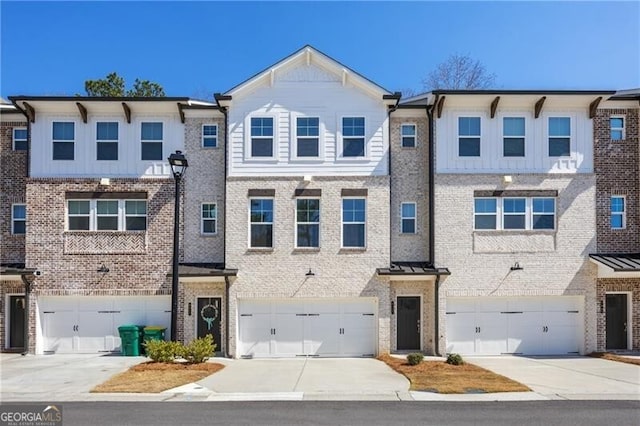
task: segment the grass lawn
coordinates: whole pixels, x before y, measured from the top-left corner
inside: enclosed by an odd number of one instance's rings
[[[640,366],[640,359],[636,359],[628,358],[611,353],[603,352],[596,352],[589,354],[590,357],[599,358],[607,360],[614,361],[631,364]]]
[[[425,361],[415,366],[410,366],[404,358],[396,358],[388,355],[384,355],[377,358],[387,364],[393,369],[407,377],[411,383],[410,389],[416,391],[427,391],[448,394],[511,392],[524,392],[531,390],[522,384],[474,365],[466,363],[459,366],[450,365],[442,361]]]
[[[180,363],[166,363],[146,362],[134,366],[122,373],[117,374],[104,383],[97,386],[90,391],[96,393],[115,393],[119,392],[128,393],[158,393],[171,388],[198,381],[224,368],[224,365],[215,363],[188,364]]]

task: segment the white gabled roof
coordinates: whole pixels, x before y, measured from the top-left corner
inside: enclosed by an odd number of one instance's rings
[[[251,89],[258,85],[268,82],[272,82],[276,75],[284,72],[297,65],[304,64],[309,65],[313,64],[335,75],[342,80],[343,84],[349,83],[373,94],[381,96],[385,95],[390,96],[395,95],[386,89],[363,76],[355,71],[309,45],[307,45],[276,63],[270,66],[232,88],[223,94],[225,96],[234,96]]]

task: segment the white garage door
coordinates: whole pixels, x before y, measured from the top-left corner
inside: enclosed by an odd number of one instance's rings
[[[238,355],[245,357],[272,357],[323,356],[333,357],[344,356],[373,356],[376,352],[377,333],[376,320],[376,301],[372,298],[349,299],[313,300],[307,299],[285,300],[240,300],[238,306],[239,324]]]
[[[120,351],[121,345],[118,329],[120,325],[158,325],[167,327],[166,335],[170,334],[170,296],[51,296],[38,298],[38,302],[43,341],[43,351],[49,353],[88,353]]]
[[[580,353],[583,339],[582,324],[583,301],[581,297],[561,296],[557,297],[527,297],[511,298],[489,297],[467,298],[447,298],[446,326],[447,342],[447,353],[457,353],[465,355],[494,355],[503,354],[548,355],[575,354]]]

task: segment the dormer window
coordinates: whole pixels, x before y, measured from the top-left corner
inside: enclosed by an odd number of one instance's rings
[[[273,146],[274,140],[273,117],[252,117],[251,120],[251,148],[250,146],[251,157],[273,157]]]

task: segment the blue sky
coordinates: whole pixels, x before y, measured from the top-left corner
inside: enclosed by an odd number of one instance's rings
[[[223,92],[259,71],[305,45],[310,44],[392,91],[410,88],[420,91],[423,76],[453,53],[467,54],[483,63],[489,71],[496,74],[496,89],[623,89],[640,87],[640,1],[618,2],[226,2],[20,2],[2,0],[0,4],[0,94],[4,97],[11,95],[72,95],[84,92],[84,80],[102,77],[115,70],[131,84],[136,77],[159,82],[170,96],[211,97],[212,92]]]

